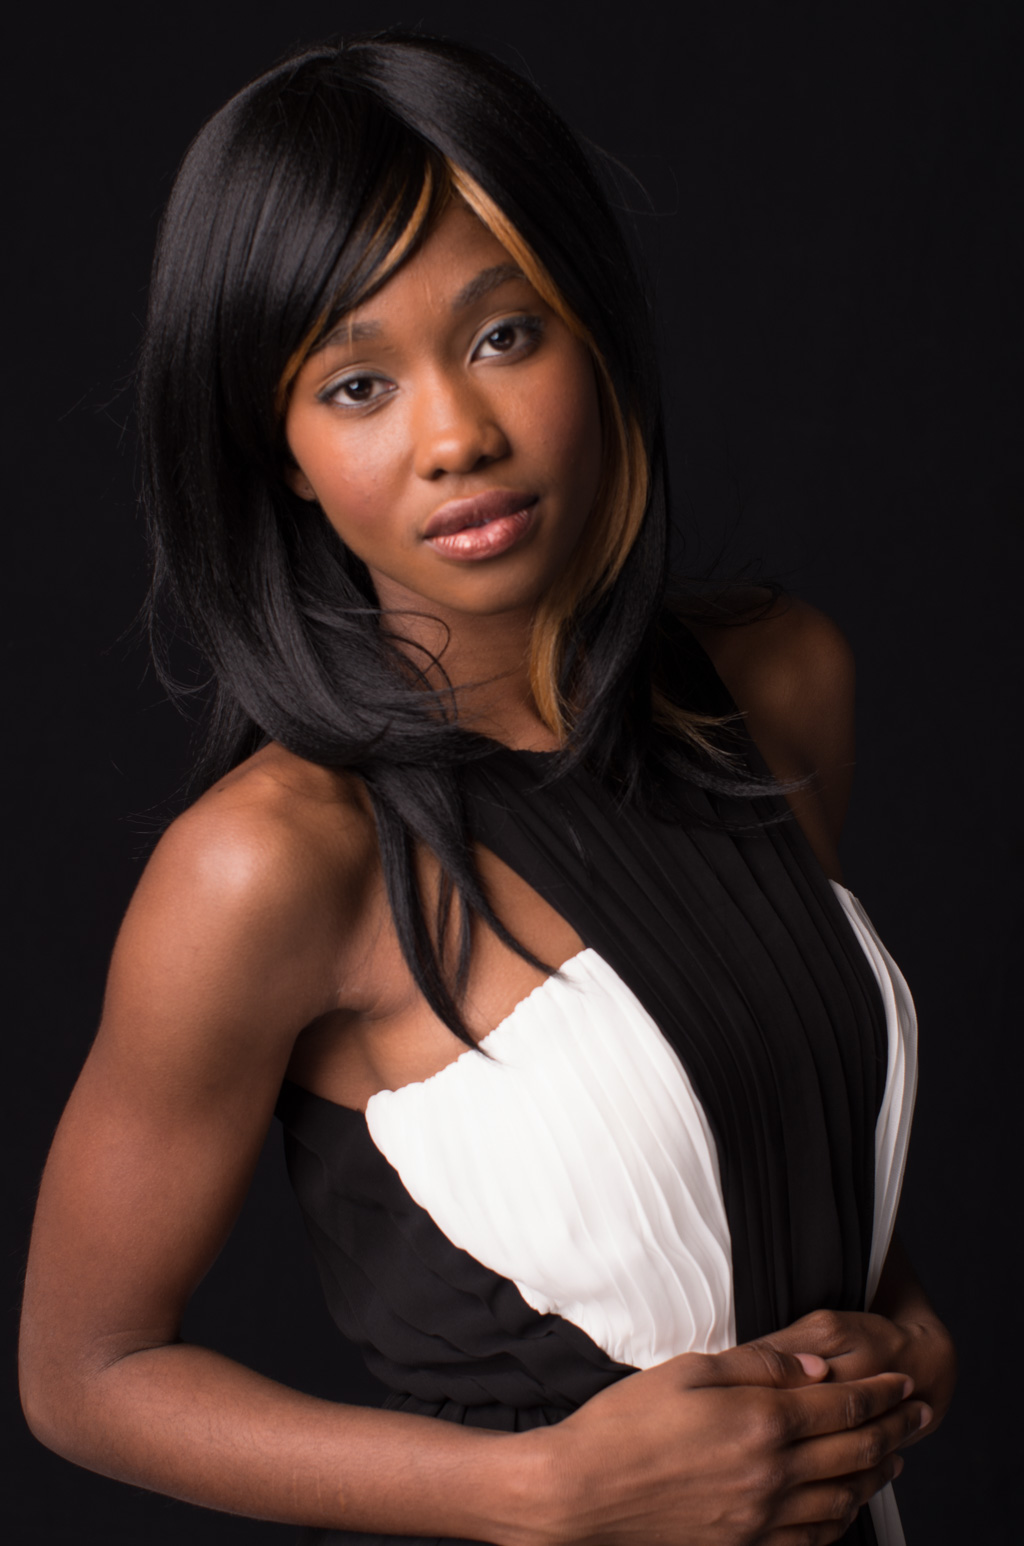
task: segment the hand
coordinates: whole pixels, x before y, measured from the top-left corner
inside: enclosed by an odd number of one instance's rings
[[[943,1419],[951,1401],[955,1380],[955,1353],[948,1331],[932,1312],[918,1309],[913,1319],[899,1320],[868,1312],[815,1311],[762,1340],[780,1353],[813,1353],[828,1361],[831,1379],[839,1381],[859,1380],[886,1371],[898,1371],[913,1379],[915,1394],[932,1408],[932,1419],[907,1442],[915,1443],[933,1431]]]
[[[918,1399],[907,1400],[911,1382],[891,1371],[846,1383],[825,1382],[829,1366],[821,1358],[781,1353],[762,1341],[714,1355],[687,1354],[617,1382],[543,1435],[554,1461],[556,1504],[547,1514],[539,1538],[588,1546],[714,1546],[815,1546],[840,1539],[862,1505],[903,1467],[897,1451],[920,1426],[927,1411]]]

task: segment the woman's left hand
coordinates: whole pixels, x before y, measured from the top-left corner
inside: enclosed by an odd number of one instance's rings
[[[888,1370],[908,1374],[914,1381],[914,1396],[925,1401],[933,1410],[932,1420],[906,1443],[911,1444],[933,1432],[944,1416],[951,1400],[956,1376],[956,1356],[951,1337],[934,1313],[915,1306],[913,1315],[902,1321],[878,1313],[819,1310],[808,1314],[791,1325],[760,1340],[782,1352],[818,1354],[830,1364],[832,1380],[841,1381],[865,1378]]]

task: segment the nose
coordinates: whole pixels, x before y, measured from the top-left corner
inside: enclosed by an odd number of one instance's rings
[[[510,446],[491,401],[475,382],[462,372],[439,373],[418,392],[414,410],[415,464],[417,475],[433,482],[447,474],[468,474],[508,455]]]

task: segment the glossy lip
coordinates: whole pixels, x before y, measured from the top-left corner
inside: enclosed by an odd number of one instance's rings
[[[533,524],[533,506],[505,515],[500,515],[481,524],[464,527],[448,534],[426,538],[427,545],[447,558],[462,562],[488,559],[507,552],[525,538]]]
[[[492,489],[478,495],[450,501],[439,508],[430,519],[422,534],[425,540],[451,536],[469,529],[481,527],[500,518],[516,516],[527,511],[537,503],[538,495],[505,489]]]

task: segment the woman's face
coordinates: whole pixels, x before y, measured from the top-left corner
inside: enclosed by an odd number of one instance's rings
[[[591,355],[523,277],[505,249],[462,202],[451,204],[419,251],[365,304],[355,309],[307,360],[296,377],[285,422],[287,443],[295,464],[288,477],[297,494],[316,501],[347,546],[366,563],[385,608],[432,602],[439,610],[486,616],[533,606],[570,560],[595,501],[601,466],[600,414]]]

